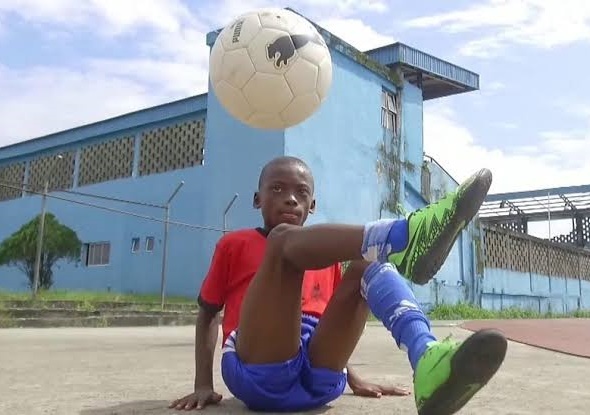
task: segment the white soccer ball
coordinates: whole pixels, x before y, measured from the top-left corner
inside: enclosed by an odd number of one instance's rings
[[[328,94],[332,81],[332,64],[330,52],[323,38],[308,20],[286,9],[262,9],[244,14],[235,19],[220,32],[211,50],[209,65],[209,75],[213,91],[222,105],[233,117],[254,128],[267,129],[283,129],[299,124],[316,112]]]

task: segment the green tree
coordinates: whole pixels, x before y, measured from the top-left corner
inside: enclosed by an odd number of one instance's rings
[[[57,261],[64,259],[70,262],[77,262],[80,258],[81,243],[75,231],[60,223],[52,213],[46,213],[45,218],[42,252],[39,273],[39,289],[49,289],[53,283],[53,267]],[[0,243],[0,265],[15,266],[25,274],[29,281],[29,287],[32,288],[34,283],[34,272],[40,216],[38,215],[10,236]]]

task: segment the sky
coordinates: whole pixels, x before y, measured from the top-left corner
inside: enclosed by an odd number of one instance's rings
[[[480,74],[480,91],[425,102],[424,110],[424,151],[434,158],[459,181],[481,167],[489,167],[495,175],[491,193],[590,183],[590,82],[585,80],[590,59],[590,3],[583,0],[513,0],[446,1],[426,0],[418,2],[394,0],[292,0],[286,3],[262,0],[86,0],[0,0],[0,146],[6,145],[207,91],[208,48],[205,43],[206,32],[223,26],[239,13],[262,7],[292,7],[359,49],[364,50],[399,41]]]

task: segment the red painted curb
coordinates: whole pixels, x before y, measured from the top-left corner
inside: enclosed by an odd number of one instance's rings
[[[488,328],[496,329],[502,332],[511,341],[551,351],[578,357],[590,358],[590,319],[572,319],[550,319],[534,320],[530,319],[506,320],[476,320],[463,323],[461,327],[470,331],[475,331]]]

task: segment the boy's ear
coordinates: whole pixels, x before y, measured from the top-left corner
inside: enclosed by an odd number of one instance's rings
[[[255,209],[259,209],[260,207],[260,200],[259,193],[257,192],[255,192],[253,198],[253,208]]]
[[[314,199],[311,204],[309,210],[309,214],[313,214],[315,212],[316,208],[316,200]]]

